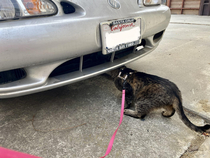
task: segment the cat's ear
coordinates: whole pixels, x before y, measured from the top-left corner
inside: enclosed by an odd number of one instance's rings
[[[128,67],[125,66],[123,66],[119,69],[122,70],[123,70]]]
[[[105,73],[109,75],[113,78],[117,77],[120,71],[119,69],[115,69],[107,72]]]

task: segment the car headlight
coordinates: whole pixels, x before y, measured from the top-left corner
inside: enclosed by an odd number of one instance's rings
[[[0,20],[14,19],[24,17],[34,16],[47,15],[52,15],[57,13],[57,8],[54,3],[49,0],[0,0]]]
[[[161,0],[144,0],[144,5],[156,5],[161,4]]]
[[[166,2],[166,0],[138,0],[137,3],[138,1],[138,5],[142,5],[142,2],[145,6],[149,6],[156,5],[165,4]]]

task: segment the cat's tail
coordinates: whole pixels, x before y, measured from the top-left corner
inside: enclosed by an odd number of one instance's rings
[[[192,123],[187,117],[184,112],[181,99],[178,97],[176,97],[175,101],[174,99],[174,104],[173,106],[177,113],[178,113],[179,117],[183,122],[184,124],[190,128],[190,129],[203,134],[208,133],[210,134],[210,126],[209,124],[202,126],[197,126]]]

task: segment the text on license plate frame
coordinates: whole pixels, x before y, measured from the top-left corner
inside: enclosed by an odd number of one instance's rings
[[[101,36],[102,42],[102,53],[105,55],[111,53],[133,46],[137,45],[141,43],[141,18],[137,17],[138,18],[129,18],[120,20],[116,20],[100,23]]]

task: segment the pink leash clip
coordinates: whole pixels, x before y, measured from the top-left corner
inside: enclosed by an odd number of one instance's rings
[[[121,111],[120,120],[119,124],[117,128],[112,136],[111,140],[110,141],[106,152],[104,156],[100,158],[103,158],[107,156],[111,151],[114,141],[116,134],[123,120],[124,110],[125,96],[125,90],[123,90],[122,93],[122,100]]]

